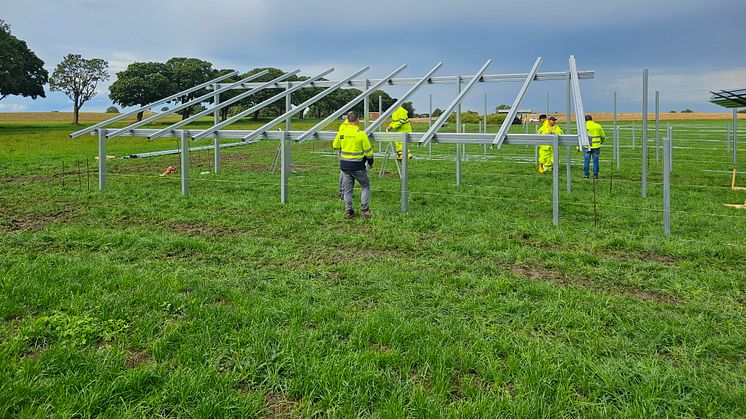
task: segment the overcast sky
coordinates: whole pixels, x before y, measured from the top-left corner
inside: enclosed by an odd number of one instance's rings
[[[650,68],[651,109],[654,90],[661,90],[662,111],[690,109],[713,112],[722,109],[708,103],[708,90],[746,87],[746,13],[745,0],[628,0],[621,2],[583,0],[518,2],[501,0],[431,1],[426,2],[381,0],[371,2],[259,0],[0,0],[0,18],[10,24],[14,35],[26,41],[51,71],[68,52],[108,60],[113,82],[116,73],[134,61],[162,61],[179,56],[197,57],[212,62],[215,67],[246,71],[254,67],[271,66],[288,70],[299,68],[307,75],[335,66],[334,80],[367,64],[371,67],[364,77],[383,76],[402,64],[409,64],[402,76],[415,76],[428,71],[437,61],[445,63],[437,75],[472,74],[490,57],[493,61],[488,74],[527,72],[538,55],[544,58],[540,71],[565,71],[570,53],[576,56],[580,70],[596,70],[596,79],[581,82],[586,111],[604,112],[612,109],[612,91],[618,91],[618,111],[640,112],[643,68]],[[482,111],[485,92],[490,110],[500,103],[510,104],[521,85],[517,83],[479,84],[465,100],[466,108]],[[544,111],[548,91],[551,111],[565,111],[565,82],[534,82],[521,107]],[[33,100],[11,96],[0,102],[0,111],[72,111],[72,104],[62,93],[48,93],[46,99]],[[429,93],[433,94],[434,106],[444,108],[455,94],[455,86],[433,86],[414,97],[416,111],[427,112]],[[111,104],[106,83],[82,111],[102,111]],[[394,97],[405,89],[391,88]]]

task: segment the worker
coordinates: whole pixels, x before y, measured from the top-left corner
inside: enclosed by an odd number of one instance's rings
[[[554,158],[553,153],[553,145],[541,145],[539,148],[539,174],[553,170],[553,162]],[[538,134],[542,134],[559,135],[563,134],[563,130],[556,124],[557,119],[553,116],[548,118],[546,125],[542,125],[539,129]]]
[[[392,120],[386,129],[387,132],[398,132],[403,133],[412,132],[412,128],[408,118],[408,112],[404,107],[400,107],[394,111],[391,116]],[[395,144],[397,156],[397,160],[402,161],[402,142],[396,142]],[[408,151],[408,159],[412,160],[412,154]]]
[[[343,173],[344,193],[343,197],[346,210],[346,218],[350,219],[354,217],[353,202],[353,193],[355,181],[359,183],[362,190],[361,197],[361,217],[370,218],[372,214],[369,208],[370,202],[370,182],[366,165],[371,168],[374,162],[373,151],[367,135],[359,127],[359,115],[351,110],[347,115],[347,127],[334,139],[333,148],[341,150],[340,159],[340,168]]]
[[[340,170],[339,178],[338,191],[338,195],[340,199],[344,200],[344,174],[342,170]],[[338,128],[338,132],[336,136],[334,141],[337,141],[342,133],[348,126],[347,117],[345,116],[343,121]]]
[[[545,114],[541,114],[540,116],[539,114],[538,122],[537,133],[539,133],[539,129],[540,130],[548,125],[547,115]]]
[[[605,141],[605,133],[601,125],[594,121],[591,115],[585,115],[586,127],[589,137],[590,147],[584,147],[584,177],[589,179],[589,168],[591,156],[593,160],[593,178],[598,180],[599,166],[599,160],[601,144]]]

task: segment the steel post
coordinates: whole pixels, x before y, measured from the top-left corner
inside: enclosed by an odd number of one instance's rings
[[[98,129],[98,190],[102,191],[106,188],[107,184],[107,163],[106,156],[107,158],[106,143],[106,129]]]
[[[571,78],[568,72],[566,83],[566,133],[570,135],[571,127]],[[571,147],[568,146],[566,149],[566,184],[566,191],[570,194],[572,186],[571,169],[571,158],[572,156]]]
[[[643,198],[647,197],[647,144],[648,112],[648,69],[644,69],[643,74],[643,92],[642,115],[642,142],[641,183],[641,194]]]
[[[734,108],[733,111],[732,134],[732,164],[735,166],[737,163],[738,139],[737,116],[738,116],[737,112],[737,108]]]
[[[289,133],[291,129],[291,120],[292,116],[289,114],[285,122],[285,132],[281,141],[281,203],[288,203],[288,187],[290,171],[290,161],[291,157],[290,152],[290,138]],[[290,85],[288,82],[286,89],[287,92],[285,96],[286,113],[290,111],[292,107],[290,89]]]
[[[401,212],[407,212],[408,210],[408,144],[408,138],[407,134],[403,134],[402,143],[402,155],[403,157],[401,161]]]
[[[613,157],[616,161],[616,168],[619,169],[620,167],[620,159],[619,154],[620,150],[619,143],[619,134],[617,122],[617,93],[618,92],[614,91],[613,96],[613,142],[614,140],[613,149]]]
[[[484,95],[484,106],[483,125],[483,132],[487,134],[487,106],[488,98],[486,92]],[[486,153],[486,149],[485,147],[485,151]]]
[[[726,141],[726,152],[727,154],[731,152],[731,127],[730,123],[726,123],[726,134],[727,132]]]
[[[559,157],[559,136],[555,135],[553,139],[553,155],[555,164],[553,166],[553,221],[554,225],[559,225],[559,171],[558,167]]]
[[[379,95],[378,102],[378,108],[379,112],[378,116],[377,121],[381,118],[383,114],[382,105],[382,96]],[[382,151],[382,142],[378,142],[379,153],[383,152]],[[378,128],[379,132],[382,132],[383,128],[381,123]]]
[[[369,125],[369,99],[367,95],[364,100],[364,126],[366,129]],[[370,82],[369,79],[365,79],[365,91],[369,90],[370,86]]]
[[[670,186],[671,149],[670,126],[669,129],[669,135],[663,139],[664,143],[663,148],[664,159],[663,176],[663,227],[664,235],[668,236],[671,234],[670,215],[671,208],[670,203],[670,192],[671,184]]]
[[[457,186],[461,186],[461,169],[462,149],[460,144],[456,144],[456,182]],[[456,111],[456,133],[461,132],[461,105],[459,101]],[[457,97],[461,92],[461,76],[458,76],[456,85],[457,89]]]
[[[656,90],[655,95],[655,153],[656,163],[660,162],[659,161],[659,139],[660,117],[660,92]]]
[[[429,129],[432,125],[432,111],[433,113],[432,104],[432,94],[429,94],[429,104],[428,123],[428,127]]]
[[[188,185],[190,166],[189,168],[190,158],[189,135],[187,130],[181,130],[180,139],[181,154],[180,155],[181,159],[180,163],[181,167],[181,189],[182,195],[187,196],[189,193],[189,183]]]
[[[217,131],[214,136],[214,160],[213,165],[214,169],[213,172],[217,174],[220,168],[220,141],[219,134]],[[215,126],[220,122],[220,111],[217,107],[220,101],[220,93],[218,92],[219,88],[217,83],[213,84],[213,86],[215,93],[214,97],[214,105],[216,109],[213,116]]]

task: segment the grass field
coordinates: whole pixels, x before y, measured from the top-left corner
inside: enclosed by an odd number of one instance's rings
[[[744,203],[746,192],[731,192],[724,121],[675,122],[671,237],[662,236],[661,163],[656,163],[651,139],[648,199],[640,198],[640,134],[633,150],[629,122],[623,125],[622,168],[611,173],[610,140],[605,143],[594,217],[593,183],[582,178],[581,154],[572,153],[573,191],[565,192],[564,149],[560,153],[560,227],[551,225],[551,176],[536,173],[532,147],[508,146],[485,153],[480,145],[469,148],[463,166],[463,186],[455,186],[454,145],[414,149],[417,158],[410,164],[410,213],[399,213],[399,181],[395,174],[372,178],[372,220],[343,220],[343,206],[336,194],[338,165],[326,141],[294,145],[289,205],[279,203],[279,174],[269,171],[278,143],[267,141],[223,151],[223,172],[211,175],[211,153],[192,153],[191,196],[181,197],[178,174],[158,177],[167,165],[178,166],[178,156],[110,161],[109,188],[96,193],[96,137],[69,140],[69,123],[29,119],[0,125],[0,416],[365,416],[536,417],[541,416],[746,417],[746,212],[722,207],[723,203]],[[135,152],[175,148],[175,139],[116,138],[109,142],[108,153],[118,157]],[[317,121],[294,121],[296,130]],[[91,162],[90,191],[85,160]],[[248,121],[235,128],[259,126]]]

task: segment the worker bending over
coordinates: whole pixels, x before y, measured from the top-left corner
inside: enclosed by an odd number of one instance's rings
[[[598,180],[599,168],[599,160],[601,144],[605,141],[605,133],[601,125],[592,120],[592,115],[585,115],[586,127],[590,142],[590,147],[584,147],[584,177],[589,179],[589,168],[591,156],[593,159],[593,178]]]
[[[412,132],[412,128],[408,118],[408,112],[404,107],[400,107],[393,112],[391,116],[392,120],[385,131],[390,132],[398,132],[403,133]],[[402,142],[396,142],[395,144],[397,156],[397,160],[402,161]],[[408,151],[408,159],[412,159],[412,154]]]
[[[353,201],[353,193],[355,181],[359,183],[362,190],[361,197],[361,217],[370,218],[372,214],[369,208],[370,202],[370,183],[366,163],[369,167],[373,167],[374,159],[371,144],[365,132],[359,129],[359,117],[356,112],[352,111],[347,114],[347,125],[334,140],[333,148],[341,150],[340,159],[340,168],[343,174],[344,192],[343,197],[346,210],[346,219],[354,218]]]
[[[344,199],[344,174],[342,170],[340,170],[339,178],[338,191],[338,195],[340,199]],[[338,141],[339,137],[348,126],[347,117],[345,116],[343,122],[339,125],[337,136],[336,134],[334,142]]]
[[[551,171],[553,167],[553,145],[541,145],[539,148],[539,173]],[[559,135],[563,134],[562,129],[558,126],[556,124],[557,119],[552,116],[547,121],[546,125],[542,125],[538,130],[538,134],[542,134]]]

